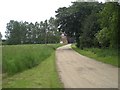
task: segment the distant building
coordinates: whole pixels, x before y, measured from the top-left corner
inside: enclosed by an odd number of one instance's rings
[[[62,32],[61,37],[60,35],[61,39],[60,37],[60,43],[67,44],[68,44],[67,36],[65,35],[66,34]]]
[[[75,39],[76,38],[72,37],[67,36],[68,43],[75,43]]]

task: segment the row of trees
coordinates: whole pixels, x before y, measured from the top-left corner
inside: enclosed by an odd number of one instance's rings
[[[120,5],[116,2],[107,2],[103,4],[104,3],[92,2],[73,2],[71,6],[67,7],[63,7],[58,9],[56,12],[56,17],[59,29],[62,31],[64,31],[68,36],[75,37],[76,43],[77,43],[77,47],[83,48],[86,47],[117,47],[118,43],[118,31],[120,23],[120,17],[119,19],[120,13]]]
[[[103,4],[104,3],[92,2],[72,2],[72,5],[68,7],[66,7],[58,8],[56,12],[56,18],[52,18],[52,16],[49,20],[41,21],[40,23],[36,22],[35,24],[26,22],[20,22],[12,20],[8,23],[7,22],[7,27],[6,34],[7,44],[15,44],[38,43],[58,43],[60,38],[60,31],[64,32],[66,33],[68,37],[72,37],[75,38],[76,43],[77,47],[83,48],[86,47],[117,47],[118,43],[118,31],[120,23],[120,17],[119,19],[120,13],[120,5],[116,2],[107,2]],[[59,32],[58,30],[59,28]]]
[[[7,44],[26,44],[41,43],[58,43],[59,41],[59,31],[57,29],[57,24],[55,19],[51,17],[49,20],[45,20],[43,23],[43,21],[39,22],[41,23],[35,22],[35,24],[26,22],[27,21],[23,22],[22,21],[20,22],[12,20],[10,20],[9,24],[8,22],[6,27],[7,29],[5,33],[7,34],[5,36],[7,40],[6,41]]]

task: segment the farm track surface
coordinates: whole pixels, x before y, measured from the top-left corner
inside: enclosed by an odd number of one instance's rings
[[[118,68],[114,66],[100,62],[97,61],[82,55],[81,55],[73,50],[71,47],[71,44],[69,44],[58,48],[56,51],[56,61],[57,67],[61,81],[64,85],[65,88],[118,88]]]

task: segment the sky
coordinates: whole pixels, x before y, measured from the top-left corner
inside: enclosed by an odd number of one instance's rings
[[[0,0],[0,33],[1,31],[3,38],[2,36],[3,40],[5,37],[4,37],[6,29],[6,24],[9,23],[10,20],[25,21],[29,22],[33,22],[33,23],[37,21],[38,22],[43,21],[50,18],[51,16],[54,17],[55,17],[55,11],[60,7],[65,7],[63,6],[67,7],[72,4],[70,3],[77,0]],[[103,0],[98,0],[101,1],[105,1]]]

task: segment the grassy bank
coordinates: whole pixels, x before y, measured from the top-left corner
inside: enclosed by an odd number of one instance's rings
[[[36,44],[38,45],[7,45],[2,47],[3,65],[3,73],[8,73],[6,74],[10,75],[23,71],[27,69],[29,69],[33,67],[38,65],[39,64],[44,60],[49,57],[54,50],[59,46],[60,46],[60,44],[56,44],[55,46],[55,44],[47,45],[42,44],[40,45]]]
[[[37,66],[31,69],[24,71],[21,73],[15,74],[14,76],[6,78],[7,79],[3,79],[3,88],[61,88],[63,87],[59,80],[57,72],[55,66],[55,52],[53,52],[50,57],[46,59]]]
[[[59,79],[58,74],[56,69],[55,60],[55,49],[60,46],[62,46],[59,44],[54,44],[50,45],[22,45],[4,46],[3,49],[3,56],[4,63],[3,65],[6,73],[10,73],[10,75],[8,75],[5,77],[3,77],[3,88],[61,88],[63,87]],[[12,74],[11,76],[11,73],[14,73],[14,75]],[[9,67],[8,65],[9,63]],[[17,73],[16,71],[17,69]],[[5,65],[7,66],[4,66]],[[28,69],[29,68],[31,69]]]
[[[99,61],[109,64],[113,65],[118,67],[118,54],[117,50],[111,49],[106,49],[92,48],[85,48],[82,50],[78,48],[73,44],[72,47],[74,50],[83,55],[94,59],[98,61]]]

